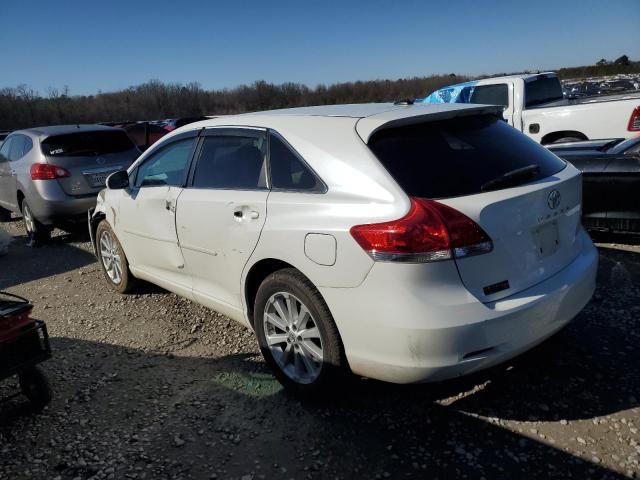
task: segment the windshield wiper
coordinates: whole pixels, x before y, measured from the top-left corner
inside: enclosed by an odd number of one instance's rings
[[[540,166],[533,164],[510,171],[500,176],[490,180],[481,185],[480,190],[483,192],[511,186],[515,186],[522,183],[526,180],[534,179],[540,171]]]

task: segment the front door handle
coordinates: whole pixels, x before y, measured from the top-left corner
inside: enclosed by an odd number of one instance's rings
[[[175,213],[175,205],[172,201],[168,200],[166,200],[165,203],[165,209],[170,212],[173,213]]]

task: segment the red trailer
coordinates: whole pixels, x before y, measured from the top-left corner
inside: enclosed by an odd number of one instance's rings
[[[21,297],[0,291],[0,380],[17,375],[19,379],[20,391],[9,398],[23,394],[29,399],[35,408],[40,409],[47,405],[51,399],[51,389],[48,381],[42,370],[36,365],[52,357],[48,335],[45,323],[30,317],[33,306],[29,301]]]

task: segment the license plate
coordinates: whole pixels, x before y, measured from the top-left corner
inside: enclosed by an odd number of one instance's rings
[[[537,253],[540,258],[544,258],[553,255],[558,250],[560,245],[559,234],[559,230],[557,221],[553,221],[539,226],[532,231],[537,250]]]
[[[113,172],[107,172],[109,173],[104,173],[92,174],[90,177],[90,182],[92,187],[105,187],[107,177]]]

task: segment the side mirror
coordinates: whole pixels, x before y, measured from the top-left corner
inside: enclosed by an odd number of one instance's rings
[[[107,177],[106,184],[107,188],[113,190],[129,188],[129,176],[127,170],[122,170],[113,173]]]

